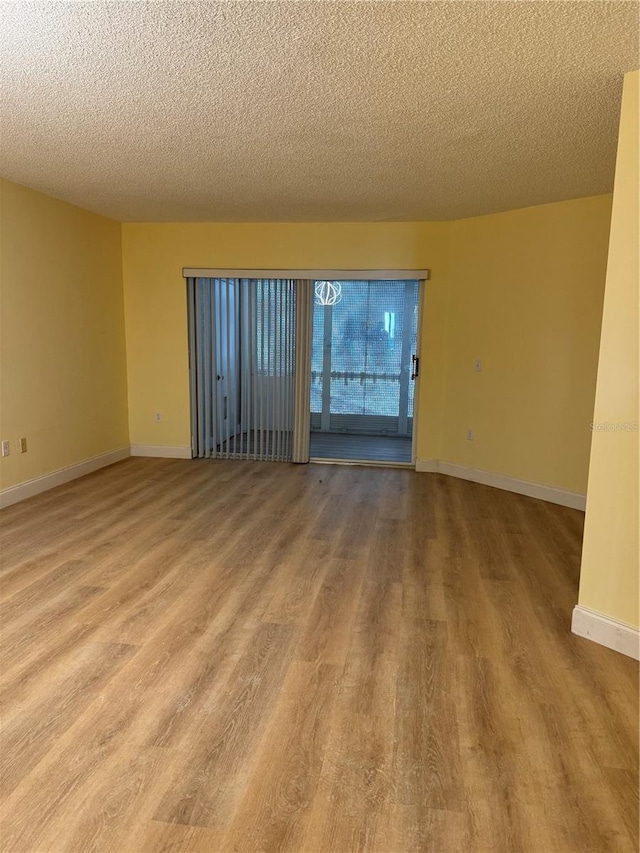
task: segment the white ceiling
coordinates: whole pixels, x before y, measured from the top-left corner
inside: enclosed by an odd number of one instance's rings
[[[0,4],[2,101],[0,149],[4,177],[123,221],[255,221],[432,220],[456,218],[606,192],[612,189],[622,74],[638,65],[638,2],[611,2],[506,2],[434,2],[253,2],[45,2]]]

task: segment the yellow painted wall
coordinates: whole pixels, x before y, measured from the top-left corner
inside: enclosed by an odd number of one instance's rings
[[[432,268],[432,278],[426,289],[421,350],[423,370],[418,429],[418,459],[439,459],[580,493],[586,491],[589,445],[612,196],[600,196],[449,223],[204,224],[123,224],[123,245],[131,442],[137,444],[189,446],[190,442],[186,304],[182,266],[294,268]],[[473,372],[474,358],[483,358],[484,372]],[[475,441],[466,441],[467,428],[475,429]],[[163,412],[163,423],[154,423],[154,411]]]
[[[446,372],[442,459],[450,462],[585,494],[592,415],[612,197],[607,195],[540,206],[453,222],[451,231],[448,312],[446,342]],[[474,359],[483,359],[483,372],[474,372]],[[466,440],[469,427],[475,431],[474,441]]]
[[[634,626],[640,626],[639,603],[639,516],[638,481],[639,353],[638,349],[640,224],[639,213],[640,176],[639,171],[639,71],[625,75],[619,136],[601,340],[593,421],[596,427],[592,442],[579,597],[579,604]]]
[[[186,289],[181,267],[316,268],[432,268],[433,277],[427,286],[424,315],[423,360],[428,366],[423,375],[418,444],[419,455],[438,456],[444,376],[443,344],[449,223],[407,223],[141,224],[123,224],[123,249],[131,443],[190,446],[189,395],[187,348]],[[163,423],[154,423],[154,411],[163,412]]]
[[[0,459],[0,482],[3,489],[128,444],[128,426],[120,224],[16,184],[0,181],[0,437],[11,441],[11,456]],[[28,437],[28,453],[18,453],[18,438]]]
[[[579,492],[585,488],[603,286],[611,200],[608,195],[450,223],[118,224],[5,181],[2,186],[2,334],[2,436],[14,441],[13,455],[1,463],[4,487],[127,444],[125,369],[128,377],[129,433],[133,444],[188,446],[190,441],[185,284],[181,274],[182,266],[259,267],[432,268],[432,279],[426,289],[421,350],[423,368],[418,435],[418,457],[458,463]],[[126,317],[126,360],[123,342],[121,261],[124,272],[124,305]],[[29,438],[29,454],[16,453],[19,435]],[[476,356],[485,362],[481,375],[472,370]],[[475,442],[465,440],[468,426],[475,430]],[[163,412],[163,423],[155,424],[154,412]]]

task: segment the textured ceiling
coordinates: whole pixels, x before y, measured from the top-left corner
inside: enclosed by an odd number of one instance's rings
[[[638,65],[638,2],[481,2],[248,2],[98,2],[0,3],[2,102],[0,134],[1,171],[7,178],[124,221],[306,221],[450,219],[612,191],[622,74]]]

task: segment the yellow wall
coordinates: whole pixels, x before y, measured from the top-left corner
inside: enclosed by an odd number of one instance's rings
[[[639,358],[638,346],[640,222],[639,217],[639,71],[625,75],[619,138],[602,329],[593,420],[596,427],[592,442],[579,597],[579,604],[637,627],[640,623],[639,611],[638,458]],[[607,425],[631,425],[610,429]]]
[[[438,455],[443,385],[443,325],[449,223],[162,224],[123,224],[123,249],[131,443],[184,446],[190,445],[186,302],[186,289],[181,267],[318,268],[432,268],[434,277],[427,287],[424,316],[423,357],[428,366],[423,378],[421,412],[418,440],[419,455]],[[154,423],[154,411],[163,412],[163,423]]]
[[[119,224],[13,184],[2,182],[2,438],[12,439],[12,455],[2,461],[2,485],[6,487],[128,444],[126,386],[128,381],[130,441],[135,444],[188,446],[190,442],[186,304],[182,266],[259,267],[432,268],[432,279],[426,290],[421,351],[423,368],[417,450],[419,459],[440,459],[580,492],[585,488],[600,316],[611,199],[607,195],[450,223],[195,224]],[[126,360],[124,344],[121,265],[124,270],[124,303],[126,318]],[[27,435],[30,452],[17,454],[17,438]],[[472,372],[476,356],[484,360],[483,374]],[[468,426],[476,431],[474,443],[465,440]],[[162,411],[163,423],[155,424],[153,412]]]
[[[195,224],[123,224],[123,245],[131,442],[135,444],[189,446],[190,440],[185,283],[181,275],[182,266],[294,268],[432,268],[432,278],[426,289],[421,350],[423,370],[418,424],[417,459],[440,459],[580,493],[586,490],[590,433],[612,196],[600,196],[449,223]],[[473,360],[482,357],[485,369],[480,374],[473,372]],[[163,411],[163,423],[154,423],[154,411]],[[475,441],[466,441],[467,428],[475,429]]]
[[[599,196],[453,222],[451,231],[448,318],[446,344],[447,364],[442,457],[447,461],[581,493],[585,493],[590,441],[589,423],[592,415],[612,196]],[[483,372],[474,372],[474,359],[482,358]],[[474,441],[466,440],[469,427],[475,431]]]
[[[0,437],[11,441],[11,455],[0,460],[1,486],[6,488],[128,444],[126,378],[120,224],[20,186],[2,180],[0,194]],[[29,441],[27,454],[18,453],[18,439],[23,436]]]

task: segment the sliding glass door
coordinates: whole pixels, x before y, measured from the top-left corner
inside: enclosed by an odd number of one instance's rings
[[[412,435],[414,383],[412,379],[413,356],[416,352],[419,284],[418,280],[316,282],[313,322],[311,405],[311,431],[376,435],[408,436]]]

